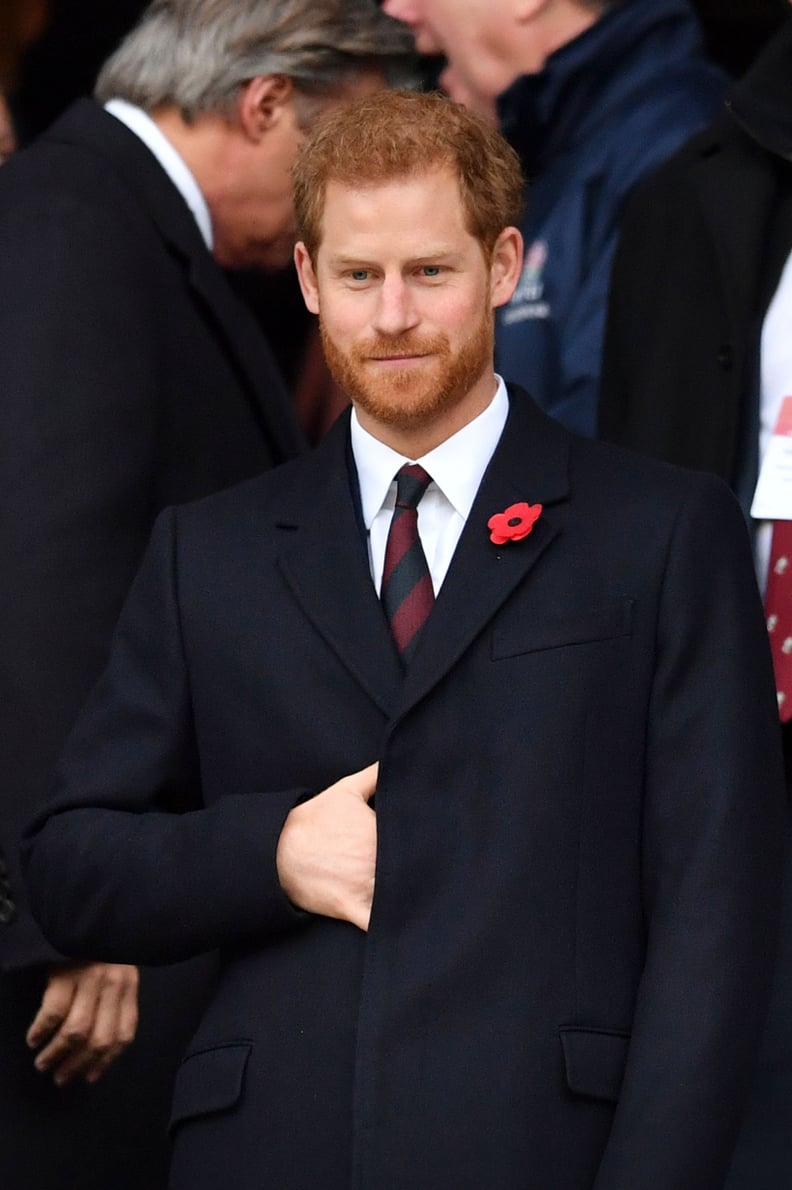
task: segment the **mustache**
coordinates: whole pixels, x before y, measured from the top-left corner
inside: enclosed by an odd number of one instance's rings
[[[448,351],[448,339],[443,335],[436,335],[428,337],[405,335],[391,337],[378,337],[363,344],[356,345],[353,351],[354,358],[358,360],[391,358],[398,355],[413,356],[436,354],[443,355]]]

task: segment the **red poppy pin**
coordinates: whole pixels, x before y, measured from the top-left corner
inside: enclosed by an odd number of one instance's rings
[[[501,545],[511,541],[519,541],[530,534],[543,509],[541,504],[530,505],[524,502],[511,505],[502,512],[494,515],[488,520],[488,527],[490,531],[490,540],[497,545]]]

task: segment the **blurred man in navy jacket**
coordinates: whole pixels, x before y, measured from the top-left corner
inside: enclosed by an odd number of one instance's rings
[[[491,105],[506,136],[518,152],[532,186],[530,204],[521,226],[526,246],[523,274],[510,302],[498,314],[496,361],[503,375],[525,387],[540,406],[572,430],[591,436],[595,429],[605,311],[611,265],[624,202],[634,186],[713,116],[725,90],[725,78],[703,56],[700,34],[687,0],[387,0],[383,9],[412,26],[421,52],[443,51],[449,60],[448,91],[473,106]]]

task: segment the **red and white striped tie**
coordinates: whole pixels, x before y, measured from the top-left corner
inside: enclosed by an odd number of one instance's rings
[[[792,521],[780,520],[773,523],[772,542],[765,597],[765,609],[776,683],[779,717],[782,723],[792,719]]]

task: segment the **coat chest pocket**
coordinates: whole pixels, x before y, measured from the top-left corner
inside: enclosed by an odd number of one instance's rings
[[[603,1029],[589,1029],[576,1026],[559,1028],[567,1085],[569,1090],[578,1095],[601,1100],[618,1101],[625,1068],[630,1038],[628,1033]]]
[[[242,1094],[245,1070],[252,1047],[251,1042],[235,1042],[189,1054],[182,1063],[176,1076],[169,1129],[173,1131],[177,1125],[188,1119],[229,1109],[238,1102]]]
[[[580,613],[555,615],[529,623],[527,614],[500,624],[494,628],[492,640],[492,660],[500,660],[528,653],[603,641],[632,635],[634,602],[633,598],[624,598],[612,604]]]

